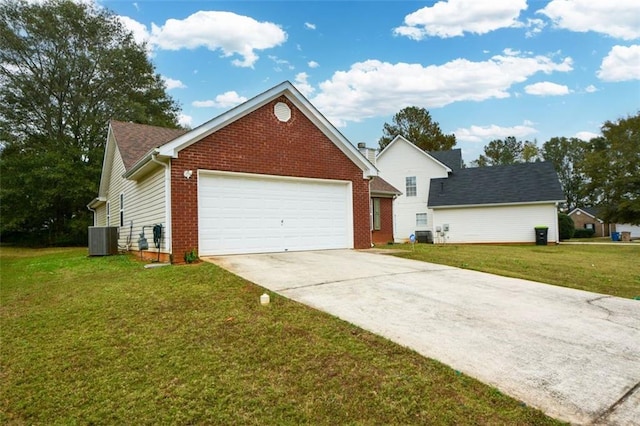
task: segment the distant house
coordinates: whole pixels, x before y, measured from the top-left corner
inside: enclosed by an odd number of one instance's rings
[[[598,217],[597,210],[595,207],[581,207],[573,209],[569,214],[574,223],[574,227],[577,229],[592,229],[594,232],[594,237],[605,237],[610,235],[612,231],[615,231],[615,225],[607,223]]]
[[[119,246],[131,250],[139,250],[138,239],[142,232],[150,239],[154,224],[163,226],[158,250],[163,258],[181,262],[186,254],[194,249],[201,255],[269,252],[345,248],[370,248],[372,243],[371,203],[380,206],[381,213],[390,209],[386,199],[393,199],[392,190],[371,179],[378,175],[377,169],[289,82],[284,82],[190,131],[168,129],[115,121],[110,122],[98,196],[87,207],[94,212],[94,225],[119,227]],[[381,220],[379,232],[389,239],[390,225]],[[150,243],[148,257],[155,256],[156,248]]]
[[[615,227],[615,231],[621,233],[621,234],[627,232],[629,233],[630,238],[635,240],[640,239],[640,225],[622,224],[616,224]]]
[[[394,234],[396,242],[407,241],[410,235],[422,231],[431,231],[435,241],[454,243],[534,243],[536,239],[534,227],[543,226],[548,227],[548,243],[559,242],[557,214],[557,205],[566,201],[557,175],[551,163],[544,162],[529,163],[479,168],[462,168],[461,151],[425,152],[400,135],[380,152],[376,159],[376,165],[382,177],[395,187],[403,189],[403,193],[394,201]]]

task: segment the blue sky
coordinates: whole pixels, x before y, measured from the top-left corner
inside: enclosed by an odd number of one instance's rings
[[[598,134],[601,124],[640,112],[640,0],[527,0],[363,1],[122,1],[102,0],[98,3],[114,12],[139,40],[147,41],[151,60],[165,79],[170,93],[182,106],[182,123],[195,127],[283,81],[289,80],[353,143],[362,142],[377,148],[383,125],[405,106],[426,107],[445,133],[455,133],[466,163],[476,159],[488,141],[513,135],[522,140],[536,140],[539,146],[555,135],[588,139]]]

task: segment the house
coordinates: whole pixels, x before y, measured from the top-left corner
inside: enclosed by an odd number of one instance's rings
[[[624,242],[625,233],[628,233],[628,238],[633,239],[631,240],[636,240],[640,239],[640,225],[633,225],[631,224],[614,224],[614,230],[620,234]]]
[[[550,163],[540,162],[478,168],[463,168],[460,149],[438,152],[425,152],[403,137],[399,135],[377,155],[376,164],[381,176],[394,186],[405,190],[394,202],[394,233],[396,242],[407,241],[411,235],[420,232],[430,232],[436,242],[465,243],[534,243],[536,239],[535,227],[542,226],[548,227],[547,241],[553,243],[559,241],[557,218],[557,205],[565,200],[556,172]]]
[[[583,207],[574,209],[568,214],[574,222],[574,227],[577,229],[592,229],[594,232],[594,237],[604,237],[609,236],[612,231],[615,231],[615,225],[606,223],[598,217],[596,208],[592,207]]]
[[[87,207],[94,212],[94,225],[119,227],[119,246],[137,252],[140,233],[150,238],[154,224],[163,226],[158,250],[162,258],[181,263],[186,253],[196,250],[199,255],[208,255],[346,248],[370,248],[372,243],[372,233],[370,180],[378,175],[377,169],[289,82],[284,82],[190,131],[166,129],[112,120],[109,126],[99,192]],[[156,250],[153,243],[147,256],[155,256]]]

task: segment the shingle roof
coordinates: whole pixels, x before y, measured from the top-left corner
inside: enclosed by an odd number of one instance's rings
[[[462,168],[462,154],[461,149],[452,149],[454,150],[442,151],[428,151],[428,154],[435,158],[439,161],[444,164],[450,168],[454,171],[458,170]]]
[[[382,178],[379,176],[373,178],[370,182],[370,190],[371,194],[392,195],[399,195],[402,193]]]
[[[152,149],[160,146],[186,133],[188,130],[180,129],[173,129],[141,124],[111,120],[110,125],[125,166],[125,169],[128,170],[139,160]]]
[[[565,199],[557,174],[552,164],[548,162],[534,162],[509,165],[460,169],[451,174],[448,178],[439,178],[431,179],[428,203],[428,207],[475,205],[536,202],[543,201],[557,201]]]

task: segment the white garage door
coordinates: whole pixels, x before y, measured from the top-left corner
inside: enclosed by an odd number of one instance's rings
[[[201,255],[252,253],[344,248],[353,248],[353,228],[351,186],[349,181],[332,181],[313,179],[292,178],[232,173],[217,173],[200,171],[198,184],[199,251]]]

